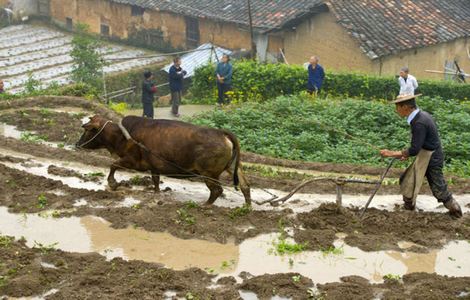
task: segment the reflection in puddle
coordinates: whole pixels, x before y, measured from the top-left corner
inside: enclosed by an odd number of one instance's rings
[[[310,278],[316,283],[338,282],[340,277],[354,275],[361,276],[374,282],[383,282],[382,277],[387,274],[402,275],[413,272],[437,273],[441,275],[458,276],[470,276],[470,260],[466,259],[470,254],[470,243],[463,241],[452,242],[440,250],[433,250],[428,253],[421,253],[388,251],[366,252],[354,247],[349,246],[340,239],[335,242],[335,247],[342,248],[344,252],[339,255],[326,255],[319,251],[308,251],[292,256],[283,256],[267,255],[277,234],[266,234],[246,241],[240,244],[240,256],[236,269],[229,275],[236,276],[243,271],[247,272],[255,276],[262,275],[266,273],[272,274],[284,272],[296,272]],[[290,265],[289,258],[293,258],[294,264]],[[455,260],[449,262],[449,256]]]
[[[98,252],[110,259],[114,257],[121,257],[125,259],[140,260],[160,263],[170,268],[181,270],[191,267],[208,268],[217,270],[223,262],[236,261],[239,256],[238,247],[233,244],[222,244],[200,240],[185,240],[177,238],[167,233],[155,233],[133,228],[121,229],[112,229],[107,222],[100,218],[89,216],[81,218],[74,217],[59,219],[41,217],[36,214],[17,215],[8,213],[6,208],[0,206],[0,232],[5,235],[10,235],[19,238],[24,236],[28,246],[33,247],[35,242],[47,245],[57,243],[56,247],[65,251],[85,253],[90,252]]]
[[[365,252],[355,247],[348,246],[339,238],[334,244],[345,251],[338,255],[326,255],[319,251],[308,251],[292,256],[277,256],[268,253],[277,234],[265,234],[245,241],[238,246],[231,244],[222,244],[199,240],[188,240],[180,239],[166,233],[156,233],[133,228],[121,229],[112,229],[104,219],[91,216],[58,219],[41,217],[36,214],[17,215],[9,213],[6,208],[0,206],[0,232],[5,235],[26,238],[28,246],[32,247],[36,241],[44,245],[57,243],[57,247],[65,251],[76,252],[98,252],[110,259],[114,257],[160,263],[168,267],[179,270],[191,267],[198,267],[209,271],[237,277],[240,272],[245,271],[255,276],[269,274],[296,272],[310,278],[316,283],[336,282],[343,276],[357,275],[379,283],[385,274],[402,275],[412,272],[423,272],[454,276],[470,276],[470,244],[466,241],[457,241],[451,242],[441,250],[433,250],[428,253],[420,253],[389,251]],[[293,265],[288,261],[293,259]]]

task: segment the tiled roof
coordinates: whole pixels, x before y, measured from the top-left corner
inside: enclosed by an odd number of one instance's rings
[[[400,51],[428,46],[470,36],[470,0],[328,0],[327,4],[339,22],[355,40],[359,41],[362,51],[372,59],[400,52]]]
[[[172,12],[197,17],[207,18],[246,25],[248,24],[247,0],[110,0],[114,2],[135,5],[145,8]],[[264,31],[282,28],[285,24],[302,16],[311,13],[313,9],[323,4],[324,0],[251,0],[253,24],[259,31]]]

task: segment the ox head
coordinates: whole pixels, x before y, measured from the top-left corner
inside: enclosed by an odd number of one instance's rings
[[[103,147],[102,140],[100,137],[104,134],[103,132],[105,127],[109,121],[98,115],[94,115],[96,116],[91,117],[88,122],[82,125],[84,131],[78,142],[76,143],[76,147],[80,149],[80,148],[85,149],[98,149]]]

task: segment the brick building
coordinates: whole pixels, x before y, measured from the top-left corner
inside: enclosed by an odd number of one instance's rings
[[[464,70],[470,71],[470,59],[468,51],[470,47],[470,0],[264,0],[251,0],[255,33],[255,41],[260,59],[271,61],[280,59],[279,50],[283,49],[289,63],[304,63],[312,53],[320,56],[322,64],[329,69],[361,72],[379,75],[394,75],[403,66],[409,66],[413,73],[421,78],[442,78],[442,75],[426,73],[426,69],[444,70],[444,66],[453,67],[453,61],[457,60]],[[38,14],[47,15],[58,24],[70,28],[77,22],[89,24],[93,32],[116,38],[135,40],[138,44],[159,45],[163,48],[175,48],[190,49],[207,42],[235,50],[250,48],[250,38],[246,0],[10,0],[21,4],[30,1],[39,3],[36,7]]]

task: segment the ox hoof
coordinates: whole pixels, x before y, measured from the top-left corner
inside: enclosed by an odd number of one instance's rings
[[[119,183],[118,183],[115,181],[108,181],[108,185],[111,190],[113,191],[117,190],[118,186],[119,188]]]
[[[213,202],[207,201],[204,203],[204,206],[212,206],[213,204]]]
[[[167,187],[162,191],[165,192],[170,192],[173,190],[169,187]]]

